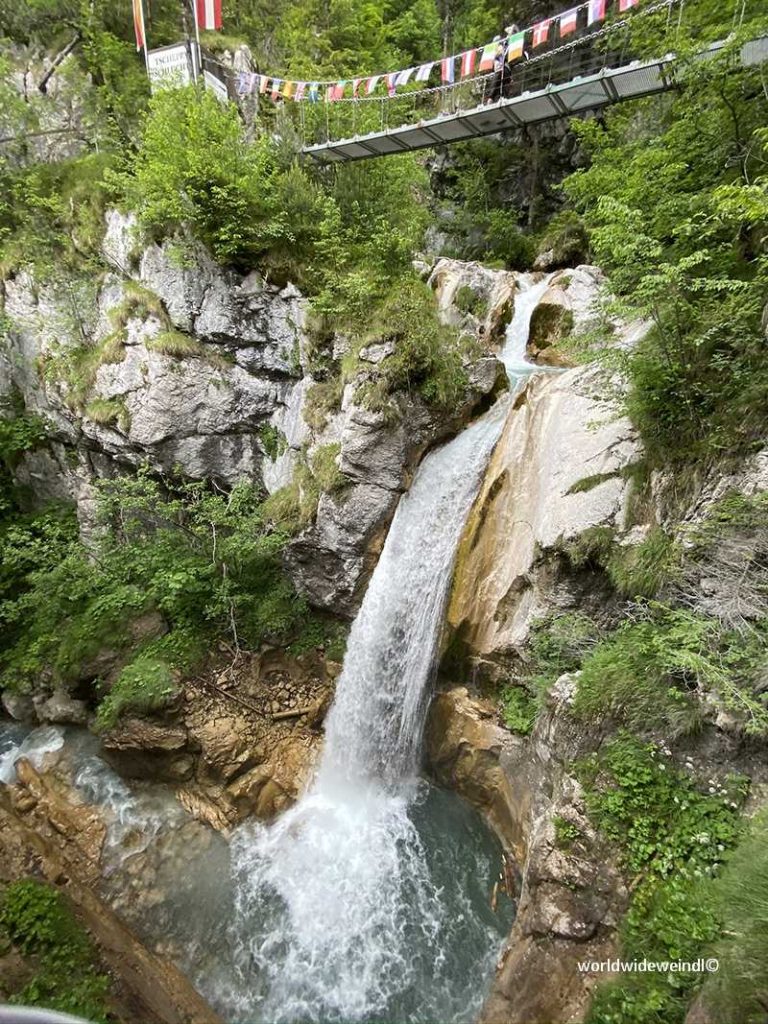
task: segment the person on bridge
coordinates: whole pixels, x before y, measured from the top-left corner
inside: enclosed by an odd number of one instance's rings
[[[485,100],[486,104],[496,102],[500,99],[502,92],[505,69],[505,47],[504,42],[501,36],[496,36],[493,41],[497,44],[494,55],[493,68],[489,94]]]

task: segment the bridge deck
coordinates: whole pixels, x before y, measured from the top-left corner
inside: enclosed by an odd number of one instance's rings
[[[672,66],[675,55],[669,55],[649,61],[636,61],[617,68],[604,69],[597,73],[500,100],[492,104],[446,114],[413,124],[407,124],[347,139],[306,146],[302,152],[324,162],[352,161],[416,150],[497,133],[505,129],[556,119],[624,100],[638,98],[670,89],[675,85]],[[768,36],[744,44],[741,53],[741,63],[747,67],[768,60]],[[701,55],[703,60],[716,54],[726,43],[720,40]]]

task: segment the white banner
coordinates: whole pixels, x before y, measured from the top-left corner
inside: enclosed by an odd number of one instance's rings
[[[192,77],[187,46],[183,43],[164,47],[148,51],[147,58],[148,70],[151,86],[153,92],[162,87],[181,87],[190,84]]]

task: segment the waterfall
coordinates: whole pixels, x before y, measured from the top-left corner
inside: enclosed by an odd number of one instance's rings
[[[401,499],[362,605],[351,630],[344,664],[327,722],[325,748],[315,780],[302,799],[271,826],[245,824],[234,834],[232,847],[236,908],[236,964],[249,995],[219,992],[219,999],[234,1013],[264,1021],[367,1021],[376,1019],[462,1021],[477,1013],[482,995],[466,978],[490,976],[499,936],[469,902],[472,880],[441,879],[417,824],[428,797],[417,776],[422,733],[455,554],[470,509],[512,399],[508,396],[446,445],[426,456],[408,493]],[[513,392],[534,368],[524,360],[530,316],[548,283],[523,274],[502,356]],[[449,848],[456,837],[444,834],[436,842]]]

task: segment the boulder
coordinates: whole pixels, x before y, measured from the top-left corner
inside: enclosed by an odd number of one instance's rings
[[[88,707],[85,701],[72,698],[64,689],[56,689],[48,699],[35,699],[35,708],[38,719],[42,724],[58,724],[83,725],[87,723],[88,717]]]
[[[9,690],[4,690],[0,699],[4,710],[13,720],[25,723],[32,723],[36,721],[36,712],[34,702],[32,696],[28,694],[16,693]]]
[[[251,746],[249,739],[249,723],[242,717],[235,715],[224,717],[216,717],[193,727],[190,736],[195,745],[199,745],[204,763],[213,775],[226,781],[239,774],[247,767],[259,761],[262,755],[258,747]]]

